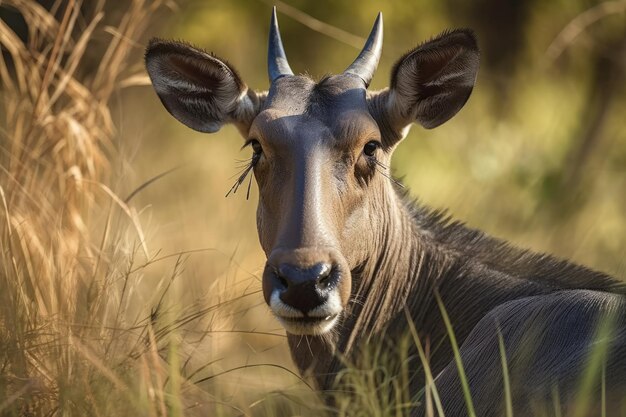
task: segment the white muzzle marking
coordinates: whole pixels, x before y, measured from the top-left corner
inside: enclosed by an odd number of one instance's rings
[[[274,290],[270,298],[270,308],[283,327],[291,334],[300,335],[321,335],[331,330],[337,322],[340,314],[343,309],[338,291],[333,290],[329,296],[326,302],[313,309],[305,316],[303,312],[295,308],[288,305],[281,300],[278,290]]]

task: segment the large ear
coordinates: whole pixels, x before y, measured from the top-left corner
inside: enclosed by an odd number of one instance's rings
[[[394,130],[394,136],[402,137],[406,127],[415,121],[428,129],[436,127],[450,119],[461,109],[468,99],[473,88],[479,65],[479,52],[475,36],[471,30],[461,29],[444,33],[410,51],[398,60],[392,71],[390,88],[373,99],[384,100],[379,105],[381,112],[380,116],[386,119],[383,124]]]
[[[224,123],[235,123],[239,129],[245,135],[260,107],[257,95],[245,85],[235,70],[226,63],[213,55],[183,43],[153,39],[147,48],[145,58],[146,67],[154,88],[166,109],[177,119],[189,127],[198,131],[210,133],[217,132]]]

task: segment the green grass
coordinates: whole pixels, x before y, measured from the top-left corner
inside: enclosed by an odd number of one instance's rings
[[[469,386],[462,361],[460,351],[460,347],[457,342],[455,333],[444,305],[438,293],[436,293],[435,296],[440,311],[450,340],[455,362],[456,364],[467,409],[468,415],[472,417],[476,416]]]
[[[513,417],[513,408],[511,392],[510,380],[507,359],[506,351],[503,338],[501,333],[498,328],[498,342],[501,361],[503,379],[504,391],[505,407],[506,417]]]

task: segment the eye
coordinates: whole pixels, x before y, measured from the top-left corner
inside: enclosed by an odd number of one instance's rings
[[[258,140],[254,139],[251,139],[248,141],[248,145],[253,149],[254,155],[258,155],[262,154],[263,150]]]
[[[363,152],[366,156],[371,157],[375,156],[375,154],[376,150],[382,145],[378,142],[376,141],[369,141],[364,147]]]

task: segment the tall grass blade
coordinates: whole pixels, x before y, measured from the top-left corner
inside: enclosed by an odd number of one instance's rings
[[[431,396],[431,394],[437,410],[438,416],[443,417],[445,416],[441,402],[436,385],[434,381],[428,357],[426,354],[416,329],[409,312],[405,305],[404,309],[405,315],[414,343],[418,350],[418,354],[420,358],[426,377],[426,385],[425,396]]]
[[[589,356],[588,363],[581,377],[579,388],[576,394],[576,400],[574,403],[572,417],[582,417],[586,416],[590,408],[595,389],[599,382],[604,387],[604,372],[605,364],[611,340],[611,336],[615,321],[615,317],[609,314],[600,318],[595,337],[595,345]],[[604,391],[601,387],[602,401],[602,405],[604,405]]]
[[[435,292],[435,297],[439,307],[451,344],[453,351],[455,363],[456,363],[464,398],[466,403],[468,414],[471,417],[476,417],[476,415],[467,378],[465,373],[459,348],[452,325],[442,300],[439,294]]]
[[[504,388],[505,398],[505,405],[506,417],[513,417],[513,410],[512,399],[508,366],[506,351],[502,334],[498,326],[497,332],[498,336],[499,350],[500,354],[503,377]]]

